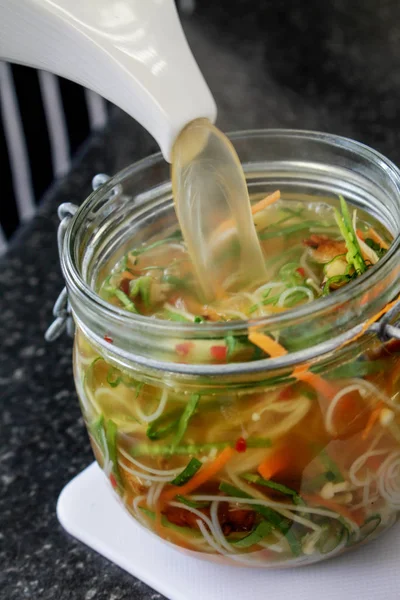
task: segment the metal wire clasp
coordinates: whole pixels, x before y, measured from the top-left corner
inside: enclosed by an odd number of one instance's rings
[[[55,319],[45,333],[44,337],[46,341],[51,342],[58,338],[65,329],[70,336],[74,336],[74,324],[72,316],[70,304],[68,298],[67,288],[64,287],[57,299],[54,305],[53,312]],[[59,255],[60,261],[62,251],[63,243],[66,231],[70,221],[77,211],[78,207],[71,203],[63,203],[58,210],[58,215],[60,222],[57,233],[57,238]]]
[[[74,323],[70,304],[68,298],[68,292],[66,287],[64,287],[57,299],[54,305],[53,312],[54,320],[44,335],[46,341],[51,342],[55,340],[66,330],[69,336],[73,337],[74,333]],[[79,207],[72,203],[63,203],[58,209],[58,215],[60,222],[57,233],[57,237],[59,257],[61,262],[62,251],[65,234],[71,220]],[[92,189],[95,191],[111,178],[105,174],[97,174],[92,181]]]

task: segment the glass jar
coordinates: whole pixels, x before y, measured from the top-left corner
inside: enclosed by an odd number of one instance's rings
[[[400,342],[389,338],[398,334],[393,322],[396,305],[378,325],[376,315],[400,293],[399,267],[400,171],[380,154],[354,141],[320,133],[278,130],[235,133],[230,136],[242,162],[251,195],[279,189],[286,200],[316,202],[342,195],[351,203],[375,216],[393,235],[393,245],[375,267],[331,295],[276,315],[249,321],[191,324],[157,320],[130,313],[106,302],[96,292],[100,280],[127,250],[176,225],[168,166],[159,153],[123,170],[92,194],[70,220],[61,244],[61,259],[76,328],[74,355],[75,382],[94,454],[114,490],[134,518],[169,543],[198,557],[237,565],[269,567],[295,566],[325,559],[374,538],[397,520],[400,503]],[[224,348],[229,357],[231,347],[246,346],[249,329],[274,335],[288,351],[286,355],[267,359],[245,349],[241,361],[214,364],[212,348]]]

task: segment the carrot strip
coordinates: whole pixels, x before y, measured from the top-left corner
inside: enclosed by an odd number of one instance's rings
[[[251,207],[251,211],[253,215],[257,213],[271,205],[275,202],[280,199],[281,195],[279,190],[278,190],[273,193],[267,196],[263,199],[258,202]]]
[[[257,470],[262,477],[267,480],[273,479],[275,476],[289,466],[291,462],[290,457],[288,452],[281,448],[271,455],[267,456],[259,465]]]
[[[375,230],[371,227],[370,227],[366,235],[366,237],[372,239],[375,243],[379,244],[381,248],[387,250],[389,246],[388,245]]]
[[[332,399],[340,389],[338,387],[330,383],[318,375],[309,371],[309,365],[303,365],[305,366],[296,367],[293,372],[293,376],[299,380],[307,383],[313,387],[316,391],[328,399]]]
[[[359,526],[363,524],[364,520],[363,516],[360,514],[354,513],[344,506],[339,504],[333,500],[322,498],[321,496],[314,494],[302,494],[302,498],[308,503],[319,506],[322,506],[337,513],[343,517],[353,522]]]
[[[349,343],[353,342],[360,338],[367,330],[370,326],[380,319],[383,315],[390,311],[400,300],[400,295],[395,300],[389,303],[380,311],[371,318],[366,321],[363,326],[360,332],[351,339],[345,342],[340,346],[339,346],[338,350],[343,347]]]
[[[161,502],[165,503],[173,499],[177,494],[184,495],[190,494],[191,492],[205,483],[218,473],[232,457],[235,453],[235,449],[228,447],[222,451],[212,463],[205,465],[185,484],[178,488],[175,486],[169,489],[165,492],[161,494]]]
[[[385,405],[382,401],[379,401],[377,405],[371,413],[367,423],[362,434],[362,440],[366,440],[376,422],[379,418],[380,413],[382,409],[386,406]]]
[[[253,215],[259,212],[272,204],[280,198],[280,192],[281,191],[277,190],[252,206],[251,207],[251,211]],[[235,225],[234,221],[232,219],[228,219],[221,223],[216,229],[213,235],[219,235]]]
[[[249,341],[260,348],[269,355],[273,358],[283,356],[287,354],[287,350],[283,346],[277,342],[271,337],[261,333],[253,332],[248,335]]]

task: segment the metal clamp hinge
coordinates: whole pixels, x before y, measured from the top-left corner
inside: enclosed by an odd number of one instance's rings
[[[74,333],[74,324],[71,307],[68,297],[68,292],[65,286],[56,300],[53,310],[53,314],[55,319],[45,333],[44,337],[46,341],[51,342],[55,340],[66,330],[69,336],[73,337]],[[60,222],[57,233],[57,237],[59,257],[61,262],[63,247],[64,237],[71,220],[79,208],[73,203],[63,203],[58,209],[58,215]],[[97,174],[92,181],[92,189],[95,191],[107,182],[111,178],[105,174]],[[111,194],[115,193],[114,188]]]

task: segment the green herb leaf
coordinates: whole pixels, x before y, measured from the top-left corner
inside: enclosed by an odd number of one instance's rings
[[[130,449],[130,453],[133,457],[148,456],[165,456],[180,455],[184,456],[197,455],[201,455],[209,452],[214,449],[218,450],[222,450],[227,447],[232,446],[232,442],[215,442],[217,443],[193,444],[168,445],[166,444],[152,444],[140,443],[135,445]]]
[[[277,483],[273,481],[264,479],[264,478],[256,475],[250,474],[241,475],[241,477],[253,484],[264,486],[281,493],[292,498],[294,503],[299,504],[304,504],[304,502],[298,493],[294,490],[282,484]]]
[[[284,228],[277,228],[275,229],[270,226],[259,234],[259,239],[264,240],[270,239],[276,237],[280,237],[294,234],[309,228],[317,226],[321,227],[321,222],[313,220],[305,220],[298,223],[288,226]]]
[[[181,486],[183,485],[191,479],[201,467],[203,463],[196,458],[192,458],[188,464],[181,473],[177,475],[171,483],[172,485]]]
[[[185,497],[186,496],[178,495],[174,498],[178,501],[192,508],[200,509],[209,507],[210,506],[210,502],[200,502],[194,501]]]
[[[99,417],[89,424],[88,429],[90,433],[93,437],[95,441],[98,445],[104,457],[106,451],[106,447],[107,443],[104,426],[104,416],[100,415]]]
[[[179,313],[176,313],[165,309],[164,312],[164,316],[170,320],[176,322],[183,322],[188,323],[193,322],[191,319],[187,318]]]
[[[319,454],[319,458],[324,466],[329,472],[333,473],[337,482],[343,482],[344,479],[339,468],[335,462],[330,457],[324,448]]]
[[[381,258],[387,253],[387,249],[383,248],[377,243],[373,240],[369,238],[368,238],[364,240],[367,245],[372,249],[375,251],[379,258]]]
[[[361,274],[366,271],[367,267],[361,253],[360,248],[356,234],[354,230],[348,207],[343,197],[339,196],[340,201],[341,215],[335,207],[334,210],[335,219],[346,244],[347,252],[346,258],[348,263],[354,266],[355,271]]]
[[[119,471],[117,451],[117,438],[118,430],[116,425],[113,420],[108,420],[106,430],[106,437],[108,450],[110,459],[113,465],[113,473],[118,483],[121,484],[121,477]]]
[[[146,433],[147,437],[152,440],[156,440],[163,439],[175,430],[179,422],[179,416],[181,412],[178,408],[178,410],[175,409],[161,416],[157,419],[150,423],[147,429]]]
[[[345,274],[343,275],[336,275],[329,278],[328,278],[324,284],[322,294],[324,296],[329,295],[331,292],[331,285],[338,284],[344,284],[350,281],[351,279],[352,278]]]
[[[129,297],[134,298],[139,295],[140,295],[147,309],[150,305],[150,290],[152,281],[150,277],[146,276],[143,276],[131,281],[129,285]]]
[[[190,287],[190,281],[191,277],[187,276],[183,278],[180,278],[176,276],[167,274],[162,277],[162,281],[163,283],[167,283],[174,286],[176,288],[186,289]]]
[[[122,375],[120,371],[116,368],[112,366],[108,369],[106,380],[107,378],[107,382],[112,388],[116,387],[121,383],[122,379]]]
[[[302,491],[307,493],[312,492],[319,490],[328,482],[334,482],[336,479],[335,474],[331,471],[326,471],[326,472],[319,474],[312,478],[308,480],[304,483]]]
[[[239,540],[231,542],[235,548],[248,548],[258,543],[270,534],[273,528],[272,524],[267,521],[263,520],[256,527],[250,534],[243,538]]]
[[[282,516],[271,508],[261,505],[252,505],[252,509],[261,515],[271,524],[273,528],[277,529],[284,534],[291,548],[292,553],[297,557],[301,552],[301,545],[294,534],[291,530],[292,524],[290,520]],[[250,498],[254,499],[253,497],[239,489],[223,481],[218,488],[226,494],[233,497]]]
[[[115,287],[109,286],[104,290],[109,294],[116,297],[121,303],[125,309],[129,311],[135,313],[139,313],[134,303],[130,299],[123,291]]]
[[[224,338],[225,344],[227,348],[227,357],[228,361],[230,360],[235,353],[238,345],[238,343],[236,339],[233,335],[229,335]]]
[[[182,234],[180,230],[176,230],[175,232],[166,238],[157,241],[151,244],[145,245],[139,248],[130,251],[129,255],[130,254],[133,256],[138,256],[143,253],[153,249],[161,245],[168,243],[168,242],[182,240]]]
[[[180,418],[178,423],[177,430],[173,443],[173,447],[178,446],[185,434],[190,420],[195,412],[200,398],[200,394],[192,394]]]

